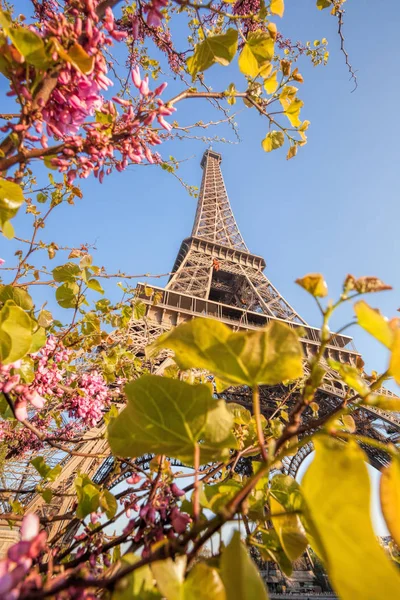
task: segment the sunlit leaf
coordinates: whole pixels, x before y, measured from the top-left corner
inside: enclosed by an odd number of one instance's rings
[[[283,17],[284,11],[284,0],[271,0],[270,7],[270,9],[271,13],[276,14],[281,17]]]
[[[272,60],[274,53],[274,40],[269,33],[261,31],[255,31],[249,33],[239,58],[238,62],[240,70],[243,74],[253,78],[257,77],[264,66]]]
[[[400,589],[400,574],[385,554],[377,539],[371,523],[370,506],[370,480],[365,462],[366,456],[353,440],[343,443],[327,438],[315,437],[314,442],[316,454],[304,477],[302,487],[303,495],[307,503],[314,525],[317,530],[323,545],[325,567],[327,568],[329,579],[339,597],[343,600],[368,599],[377,600],[397,597]]]
[[[182,369],[197,368],[207,369],[225,382],[238,385],[276,384],[286,380],[295,379],[302,375],[302,349],[296,333],[282,322],[271,322],[266,328],[255,331],[241,332],[234,332],[224,324],[214,320],[200,318],[181,325],[164,334],[148,349],[149,356],[164,348],[174,349],[176,362]]]
[[[262,547],[258,546],[257,547],[260,552],[263,559],[267,561],[271,560],[277,563],[282,570],[284,574],[290,577],[292,573],[292,563],[283,550],[280,540],[275,530],[272,529],[267,532],[262,532],[261,539]]]
[[[71,262],[66,263],[66,264],[55,267],[52,272],[54,280],[57,282],[75,282],[77,278],[81,272],[79,266]]]
[[[31,297],[27,291],[20,287],[15,287],[11,285],[0,286],[0,302],[4,303],[8,300],[12,300],[16,305],[27,311],[31,310],[33,307],[33,302]]]
[[[57,465],[52,468],[46,464],[45,460],[44,460],[43,456],[39,456],[31,460],[31,463],[41,476],[43,478],[49,481],[55,481],[60,474],[62,470],[62,465]]]
[[[181,557],[177,557],[174,562],[171,558],[161,561],[156,561],[151,564],[151,571],[157,583],[157,586],[162,595],[167,600],[178,600],[182,598],[182,590],[184,579],[186,564],[186,556]]]
[[[217,63],[225,67],[231,62],[237,51],[238,33],[236,29],[231,28],[224,34],[212,36],[207,36],[204,41],[196,45],[194,55],[188,58],[187,63],[188,71],[194,78],[198,72],[202,72]]]
[[[241,541],[239,532],[235,531],[229,544],[222,553],[220,564],[222,580],[225,586],[227,598],[229,600],[268,600],[268,595],[262,579],[258,570],[248,554],[247,550]]]
[[[78,500],[78,506],[76,512],[76,516],[79,518],[83,518],[93,512],[97,511],[100,501],[100,492],[98,488],[86,474],[78,474],[74,482]]]
[[[0,177],[0,226],[2,227],[3,233],[6,237],[10,238],[14,235],[8,235],[6,230],[7,224],[17,213],[21,205],[25,201],[21,187],[15,183],[7,180]]]
[[[328,363],[334,370],[338,372],[342,380],[350,387],[354,390],[362,397],[364,397],[370,393],[370,389],[365,380],[361,376],[357,368],[350,365],[341,363],[332,359],[328,359]]]
[[[293,478],[288,475],[277,475],[271,480],[270,499],[271,519],[284,551],[290,560],[294,561],[304,552],[307,546],[307,540],[304,528],[299,515],[297,512],[301,512],[303,507],[303,502],[299,485]]]
[[[120,580],[116,584],[112,596],[112,600],[157,600],[161,598],[161,595],[155,587],[154,578],[149,565],[144,565]],[[136,563],[140,558],[132,553],[126,553],[121,560],[121,569]]]
[[[284,135],[282,131],[276,131],[272,130],[274,131],[269,132],[262,142],[262,147],[264,151],[269,152],[276,149],[280,148],[284,143]]]
[[[93,278],[87,281],[87,287],[101,294],[104,294],[104,290],[98,280],[97,280]]]
[[[264,80],[264,88],[268,94],[271,94],[275,92],[278,87],[279,83],[277,79],[277,71],[274,71],[268,78]]]
[[[304,102],[296,98],[290,104],[285,110],[284,113],[287,117],[293,127],[297,127],[301,125],[300,116],[300,111],[304,103]]]
[[[385,467],[382,471],[380,483],[380,497],[382,512],[391,535],[398,546],[400,546],[400,458],[393,458],[389,466]]]
[[[390,356],[389,372],[393,377],[397,384],[400,384],[400,329],[394,330],[394,335],[393,339],[391,357]]]
[[[183,587],[183,591],[182,600],[228,600],[225,590],[225,587],[217,570],[209,566],[204,563],[200,562],[191,569]]]
[[[365,301],[362,300],[355,303],[354,308],[359,325],[379,341],[390,349],[394,340],[394,332],[386,318],[376,309],[371,308]]]
[[[5,364],[11,363],[23,357],[29,352],[32,342],[32,321],[25,311],[10,300],[7,300],[0,312],[0,360]]]
[[[328,292],[328,288],[323,276],[318,273],[310,273],[301,278],[296,279],[296,283],[302,287],[311,294],[316,297],[325,297]]]
[[[56,293],[56,299],[59,305],[64,308],[75,308],[77,303],[77,298],[79,291],[79,286],[75,283],[66,282],[57,288]]]
[[[227,455],[228,449],[236,446],[236,441],[231,432],[233,418],[227,409],[224,401],[213,398],[208,385],[193,385],[177,380],[155,376],[146,375],[126,385],[125,390],[128,401],[127,405],[117,418],[113,419],[108,428],[108,438],[113,454],[126,457],[138,456],[148,453],[171,456],[193,465],[194,450],[196,443],[200,442],[201,461],[206,462],[211,459],[221,458]]]

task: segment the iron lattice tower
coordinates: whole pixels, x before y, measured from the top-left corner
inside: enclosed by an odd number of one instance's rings
[[[281,320],[293,328],[302,328],[301,339],[305,356],[310,357],[316,353],[320,342],[320,329],[308,325],[281,295],[264,274],[265,260],[248,250],[233,215],[221,171],[221,155],[210,149],[205,152],[201,162],[203,175],[194,224],[191,236],[183,240],[176,259],[172,274],[165,288],[152,287],[159,297],[157,304],[147,295],[144,284],[138,284],[137,295],[146,305],[146,316],[140,320],[133,320],[129,335],[134,353],[143,357],[145,347],[163,332],[195,317],[204,317],[220,320],[236,330],[247,330],[263,327],[273,320]],[[73,500],[68,496],[63,498],[60,492],[68,493],[72,488],[77,471],[85,472],[97,482],[107,482],[114,465],[113,457],[107,455],[107,442],[100,437],[105,430],[104,423],[95,428],[87,432],[81,444],[73,448],[74,454],[69,456],[53,448],[41,453],[50,465],[61,462],[63,469],[61,476],[49,486],[57,492],[49,505],[44,503],[42,496],[34,492],[21,496],[20,488],[34,487],[39,477],[28,461],[8,460],[2,478],[2,487],[13,488],[15,493],[0,494],[0,511],[7,513],[13,500],[20,500],[30,510],[48,516],[63,515],[71,509]],[[400,415],[370,407],[358,409],[354,414],[358,432],[387,443],[396,443],[400,438]],[[319,390],[321,410],[329,411],[340,402],[347,390],[326,363],[327,373]],[[360,355],[353,346],[351,337],[336,333],[327,349],[324,360],[332,358],[339,362],[354,365]],[[261,387],[261,403],[264,414],[268,417],[276,407],[276,401],[289,391],[283,386]],[[295,476],[302,461],[313,450],[310,443],[283,464],[285,472]],[[231,388],[224,393],[225,400],[239,403],[251,409],[251,398],[246,388]],[[72,530],[61,518],[48,525],[50,543]],[[388,463],[388,456],[380,450],[365,447],[372,465],[379,469]],[[11,542],[6,525],[0,533],[0,553]],[[155,368],[159,374],[173,360],[168,355]],[[378,393],[394,396],[390,391],[383,388]],[[113,486],[120,481],[114,479]]]

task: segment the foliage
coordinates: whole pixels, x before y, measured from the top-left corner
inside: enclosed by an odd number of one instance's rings
[[[389,289],[379,278],[347,276],[339,300],[320,303],[329,294],[323,275],[312,273],[296,282],[315,298],[323,317],[316,354],[304,355],[305,332],[299,327],[274,320],[264,329],[236,333],[218,321],[198,318],[167,332],[138,353],[134,343],[135,328],[147,328],[147,308],[163,300],[149,285],[137,290],[128,283],[138,277],[96,266],[90,246],[64,247],[42,232],[57,209],[83,198],[77,181],[93,175],[101,183],[106,175],[140,163],[153,164],[175,174],[179,164],[172,156],[166,161],[154,148],[182,134],[172,116],[185,99],[210,98],[224,111],[241,101],[264,117],[263,148],[268,153],[285,145],[290,159],[305,142],[308,125],[296,85],[304,82],[296,62],[304,55],[315,65],[327,62],[326,40],[294,45],[277,30],[285,8],[284,0],[209,3],[175,0],[106,1],[98,0],[32,0],[32,16],[17,15],[8,2],[0,2],[0,74],[8,86],[7,103],[11,111],[0,115],[0,225],[3,236],[16,244],[15,265],[0,263],[0,451],[2,474],[2,522],[21,529],[21,537],[0,563],[0,596],[6,598],[132,598],[203,599],[267,598],[267,591],[249,552],[255,548],[290,576],[293,563],[309,545],[323,562],[335,590],[341,598],[398,596],[400,576],[375,540],[368,513],[370,496],[364,451],[371,446],[385,453],[387,463],[381,481],[381,505],[390,533],[399,544],[398,520],[400,476],[398,447],[357,435],[358,410],[399,412],[399,401],[380,386],[391,377],[400,384],[400,330],[397,318],[389,321],[358,296]],[[332,313],[353,298],[356,322],[389,351],[388,369],[382,374],[366,374],[359,359],[346,365],[329,355],[336,341],[328,326]],[[276,474],[286,459],[313,441],[317,454],[301,485],[288,475]],[[208,541],[228,522],[245,522],[245,544],[237,533],[208,557],[203,552]],[[206,70],[229,65],[237,78],[226,90],[209,90]],[[272,414],[262,415],[262,385],[286,391]],[[153,84],[167,68],[183,87],[180,93],[163,101],[166,83]],[[343,1],[317,0],[317,9],[329,8],[342,33]],[[328,372],[344,392],[333,408],[319,392],[331,383]],[[232,388],[252,395],[253,411],[226,401]],[[16,489],[8,475],[15,463],[28,464],[29,478]],[[18,238],[18,216],[24,210],[34,222],[30,239]],[[183,51],[176,48],[174,24],[180,19],[188,28]],[[57,311],[36,302],[36,285],[44,286]],[[120,302],[107,299],[107,281],[119,279]],[[113,62],[114,45],[127,62],[121,69]],[[34,160],[47,170],[47,180],[38,182]],[[108,469],[106,478],[94,477],[99,465]],[[244,474],[237,465],[250,460],[251,470]],[[115,96],[109,97],[112,82],[118,86]],[[170,362],[160,377],[165,356]],[[76,471],[77,463],[91,472]],[[177,472],[176,461],[187,469]],[[189,475],[194,482],[180,484]],[[65,475],[72,464],[74,476]]]

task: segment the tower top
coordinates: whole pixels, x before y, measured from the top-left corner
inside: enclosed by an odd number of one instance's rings
[[[218,161],[219,165],[222,161],[222,155],[211,149],[213,148],[209,147],[204,153],[200,164],[203,170],[209,157],[214,159]]]
[[[201,161],[201,165],[203,169],[203,174],[195,219],[191,235],[229,248],[249,252],[241,235],[233,214],[225,186],[220,165],[222,159],[222,155],[210,148],[205,151]]]

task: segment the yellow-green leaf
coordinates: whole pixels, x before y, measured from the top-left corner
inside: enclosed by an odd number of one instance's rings
[[[228,600],[225,590],[225,587],[217,570],[201,562],[194,566],[191,570],[183,586],[183,595],[182,600]],[[173,600],[177,600],[176,596]]]
[[[354,308],[359,325],[379,341],[387,347],[391,349],[394,339],[394,332],[386,318],[376,309],[371,308],[365,301],[362,300],[354,304]]]
[[[396,329],[393,333],[393,337],[392,350],[390,360],[389,369],[390,373],[395,380],[397,384],[400,384],[400,329]]]
[[[250,32],[247,38],[246,42],[240,55],[238,63],[240,70],[243,74],[254,78],[258,76],[262,68],[266,66],[267,63],[272,60],[274,53],[274,41],[269,33],[260,31]]]
[[[277,89],[279,84],[277,80],[277,71],[274,71],[264,82],[264,87],[267,93],[269,94],[273,94],[276,90]]]
[[[374,394],[370,394],[363,400],[362,404],[382,409],[383,410],[391,411],[400,412],[400,398]]]
[[[310,273],[301,278],[295,280],[295,282],[315,297],[325,297],[328,293],[328,288],[323,276],[318,273]]]
[[[15,183],[7,180],[0,177],[0,225],[3,230],[3,234],[7,237],[13,237],[13,235],[9,236],[5,229],[7,224],[11,218],[15,217],[21,205],[24,201],[23,193],[21,187]]]
[[[383,469],[380,483],[380,497],[382,512],[391,535],[398,546],[400,546],[400,462],[399,458],[393,458],[389,466],[388,466]]]
[[[235,531],[229,544],[223,552],[220,564],[222,580],[225,586],[226,594],[228,600],[268,600],[268,595],[262,579],[258,570],[248,554],[247,550],[241,541],[239,532]]]
[[[156,600],[161,599],[161,595],[156,589],[153,575],[149,565],[144,565],[118,581],[115,586],[112,595],[112,600]],[[132,564],[135,564],[140,558],[132,553],[128,553],[123,556],[121,560],[121,570]]]
[[[343,443],[324,437],[315,437],[314,442],[316,455],[303,480],[302,489],[313,522],[323,547],[324,559],[330,581],[341,600],[384,600],[398,597],[400,588],[400,574],[385,554],[377,539],[371,523],[370,506],[370,482],[366,464],[366,456],[353,440]]]
[[[330,366],[336,371],[338,372],[342,380],[350,387],[358,393],[361,397],[365,397],[370,393],[370,389],[365,380],[361,376],[358,369],[348,364],[344,364],[339,362],[332,359],[328,360]]]
[[[238,33],[236,29],[231,28],[224,34],[206,37],[204,41],[196,45],[194,55],[188,58],[187,63],[187,67],[189,72],[193,78],[200,72],[204,71],[216,63],[226,67],[231,62],[237,51],[238,37]]]
[[[269,152],[276,149],[280,148],[284,143],[284,136],[283,132],[274,130],[269,132],[262,142],[262,147],[265,152]]]
[[[298,88],[297,88],[293,86],[286,85],[282,90],[279,95],[279,100],[284,110],[286,110],[295,99]]]
[[[254,331],[234,332],[224,324],[214,320],[200,318],[181,325],[162,335],[147,350],[149,356],[156,354],[162,349],[167,348],[175,351],[175,359],[181,369],[198,368],[206,369],[227,383],[235,385],[254,385],[259,384],[272,385],[300,377],[303,373],[302,360],[302,348],[296,333],[286,325],[277,321],[271,322],[266,328]]]
[[[32,342],[32,321],[28,315],[23,309],[16,305],[11,300],[7,300],[0,312],[0,361],[7,365],[23,357],[29,352]]]
[[[146,375],[126,385],[125,391],[128,401],[124,410],[108,425],[108,437],[111,448],[114,454],[125,457],[134,457],[149,453],[174,457],[192,465],[195,447],[200,441],[200,459],[202,464],[210,460],[223,458],[229,454],[229,449],[236,447],[237,443],[232,433],[233,417],[227,408],[224,400],[216,400],[212,395],[207,385],[191,385],[183,381],[157,376]]]
[[[301,108],[304,104],[304,102],[296,98],[290,104],[285,110],[284,113],[287,117],[293,127],[301,126],[301,122],[299,117]]]
[[[163,597],[164,597],[168,600],[180,600],[182,597],[182,590],[186,565],[186,556],[180,556],[174,561],[170,558],[161,561],[157,561],[151,564],[151,571],[157,583],[157,586]]]
[[[282,546],[285,553],[291,561],[296,560],[305,550],[307,546],[307,540],[304,528],[297,511],[301,512],[303,507],[303,501],[300,490],[300,485],[290,476],[281,474],[276,476],[272,479],[270,491],[270,499],[271,519]]]
[[[271,13],[276,14],[281,17],[283,17],[284,11],[284,0],[271,0],[270,7],[270,9]]]

